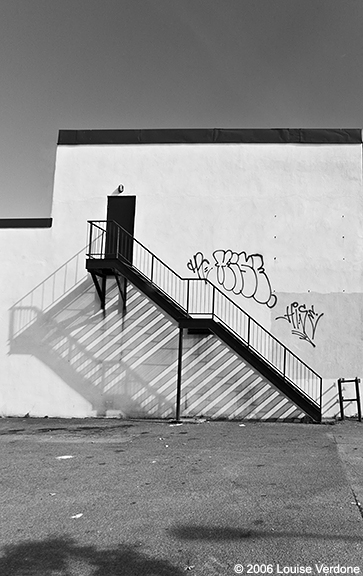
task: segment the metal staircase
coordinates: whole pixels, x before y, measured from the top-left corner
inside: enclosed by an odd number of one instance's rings
[[[106,277],[115,276],[125,303],[126,293],[123,280],[128,280],[168,314],[178,323],[180,328],[179,349],[178,386],[177,397],[180,397],[181,375],[182,341],[183,330],[187,329],[200,332],[212,333],[250,364],[304,412],[316,422],[321,422],[322,388],[322,378],[269,332],[213,284],[208,280],[196,278],[182,278],[125,230],[114,221],[89,221],[89,246],[86,263],[86,268],[91,274],[101,301],[101,306],[105,308]]]

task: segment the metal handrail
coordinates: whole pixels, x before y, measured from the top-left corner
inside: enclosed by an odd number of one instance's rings
[[[237,308],[244,312],[250,321],[251,321],[262,330],[268,334],[270,338],[271,338],[285,350],[289,352],[290,355],[300,362],[314,374],[320,379],[320,375],[316,372],[287,347],[277,338],[267,330],[263,326],[240,307],[232,300],[217,287],[212,283],[208,280],[209,283],[212,284],[213,288],[221,293],[225,299],[226,299],[233,305]]]
[[[287,353],[312,374],[316,377],[319,382],[321,389],[322,381],[321,376],[318,374],[280,341],[226,295],[221,290],[208,280],[200,279],[186,279],[187,282],[204,282],[212,287],[213,292],[212,305],[212,311],[211,313],[212,319],[218,319],[228,330],[232,332],[246,343],[248,347],[253,349],[260,357],[277,371],[287,380],[306,395],[306,393],[297,386],[293,379],[287,375],[286,370]],[[248,338],[246,339],[240,334],[233,329],[230,325],[214,312],[215,298],[215,292],[219,292],[224,300],[228,301],[230,305],[243,313],[247,320],[249,326],[248,331]],[[266,355],[262,354],[256,347],[251,344],[250,336],[251,330],[251,322],[257,327],[279,346],[283,352],[283,370],[279,369],[279,367],[268,359]],[[308,395],[310,399],[318,405],[321,405],[321,399],[319,403],[309,395]],[[195,311],[193,315],[198,315]],[[187,308],[187,314],[189,311]]]
[[[90,229],[88,258],[94,258],[101,259],[109,257],[116,257],[133,268],[161,291],[191,317],[201,316],[213,319],[221,323],[241,340],[285,379],[318,406],[321,406],[322,394],[322,377],[317,373],[216,286],[207,279],[193,278],[183,278],[116,222],[109,220],[89,221]],[[246,323],[247,327],[247,337],[234,329],[231,322],[226,321],[217,310],[217,297],[221,300],[222,304],[229,306],[227,316],[240,316],[239,329]],[[300,380],[308,380],[307,375],[312,379],[316,380],[315,385],[319,383],[319,390],[312,390],[313,394],[305,391],[298,382],[300,374]],[[196,292],[198,298],[201,292],[200,286],[205,285],[198,311],[193,310],[192,301],[193,297],[192,288],[193,284],[199,287]],[[253,341],[252,332],[260,333],[265,340],[259,349]],[[273,349],[274,360],[260,349],[270,345]],[[171,276],[165,287],[163,279],[165,271]],[[98,232],[95,238],[93,231],[94,227]],[[156,276],[158,267],[160,267],[158,279]],[[288,373],[292,366],[292,376]],[[96,249],[92,250],[94,243]]]
[[[116,222],[112,220],[102,220],[100,221],[88,221],[88,223],[97,228],[103,232],[108,232],[102,228],[96,223],[103,223],[107,224],[111,223],[118,227],[121,231],[132,239],[132,241],[136,243],[140,246],[151,255],[153,259],[158,261],[167,269],[181,280],[186,280],[183,278],[159,258],[145,246],[135,238],[127,231],[123,228]],[[90,253],[85,254],[92,259],[92,256]],[[91,243],[90,240],[89,247]]]

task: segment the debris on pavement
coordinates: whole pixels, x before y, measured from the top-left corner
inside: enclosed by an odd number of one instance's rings
[[[239,427],[245,427],[245,424],[239,424]]]
[[[77,519],[83,516],[83,513],[79,513],[79,514],[72,515],[71,518],[73,519]]]
[[[61,460],[70,459],[75,457],[71,455],[62,455],[64,456],[60,456],[56,457],[56,459]]]

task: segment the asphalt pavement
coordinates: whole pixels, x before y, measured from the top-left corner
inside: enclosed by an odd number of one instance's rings
[[[363,574],[363,424],[351,420],[331,425],[189,421],[178,425],[164,421],[133,421],[94,419],[80,420],[1,418],[0,423],[1,488],[0,495],[0,576],[178,576],[183,574],[217,576],[239,574]]]

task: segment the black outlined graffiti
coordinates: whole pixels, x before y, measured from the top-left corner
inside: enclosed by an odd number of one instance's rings
[[[204,257],[203,253],[197,252],[187,264],[188,269],[198,274],[199,278],[206,279],[213,269],[216,271],[216,282],[220,285],[227,291],[231,291],[237,295],[241,295],[247,298],[252,298],[257,302],[261,304],[266,304],[269,308],[273,308],[276,304],[277,298],[272,292],[270,282],[265,272],[263,256],[260,254],[255,254],[247,255],[245,251],[239,252],[235,252],[231,250],[224,250],[220,249],[213,252],[214,266],[211,266],[210,261]]]
[[[231,291],[236,295],[240,294],[247,298],[253,298],[257,303],[265,304],[270,308],[274,307],[277,301],[276,296],[272,294],[271,286],[268,278],[265,274],[263,256],[259,254],[252,254],[248,256],[244,251],[238,253],[231,250],[217,250],[212,253],[217,271],[217,282],[224,287],[226,291]]]
[[[293,302],[286,307],[286,313],[282,316],[276,317],[276,320],[281,319],[286,320],[292,327],[291,333],[300,337],[299,338],[308,342],[314,347],[316,347],[314,340],[317,327],[319,321],[324,314],[323,312],[319,314],[315,312],[314,305],[307,309],[305,304],[300,304],[297,302]]]
[[[209,274],[213,267],[210,265],[210,261],[205,258],[202,252],[197,252],[189,261],[187,264],[187,268],[193,272],[198,274],[198,277],[201,279],[206,280]]]

